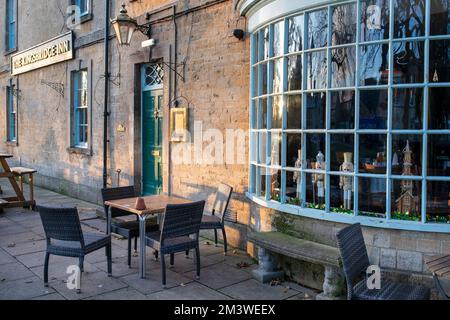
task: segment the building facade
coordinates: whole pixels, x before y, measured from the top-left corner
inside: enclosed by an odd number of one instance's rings
[[[220,180],[235,188],[231,205],[232,219],[227,225],[230,243],[255,255],[255,249],[246,239],[247,230],[268,231],[276,229],[300,237],[335,246],[335,233],[346,224],[360,222],[363,226],[371,262],[389,270],[392,278],[407,274],[409,280],[432,284],[423,260],[427,254],[450,253],[450,124],[449,89],[450,41],[449,2],[442,0],[363,0],[359,1],[217,0],[153,1],[126,1],[127,13],[141,24],[149,23],[155,44],[147,48],[141,45],[148,37],[139,32],[135,32],[130,46],[120,47],[111,29],[109,47],[107,181],[109,186],[134,184],[144,195],[165,192],[198,200],[210,196]],[[0,27],[0,84],[0,133],[4,138],[0,150],[13,154],[17,164],[37,168],[36,184],[99,204],[103,182],[104,52],[105,5],[103,1],[51,0],[55,4],[36,7],[31,0],[2,0],[6,27]],[[285,258],[280,261],[290,277],[308,286],[320,288],[322,268]],[[121,1],[111,1],[111,18],[119,13]],[[245,31],[243,40],[233,34],[237,28]]]

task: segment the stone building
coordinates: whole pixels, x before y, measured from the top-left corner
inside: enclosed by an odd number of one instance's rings
[[[450,179],[450,108],[439,103],[449,97],[448,6],[446,1],[417,1],[413,4],[398,0],[329,1],[170,0],[111,1],[111,19],[118,14],[123,1],[129,14],[141,24],[149,23],[154,46],[141,47],[148,37],[136,31],[129,46],[120,46],[111,28],[109,48],[107,178],[108,186],[135,184],[144,194],[164,192],[197,199],[211,195],[218,181],[224,181],[235,188],[230,209],[237,219],[226,224],[230,242],[255,254],[255,248],[247,240],[248,230],[267,231],[275,229],[320,243],[336,246],[335,233],[347,223],[362,223],[371,262],[389,270],[389,275],[432,284],[423,260],[427,254],[450,253]],[[1,0],[0,10],[5,16],[5,26],[0,26],[0,119],[1,151],[11,153],[17,163],[38,169],[36,184],[99,204],[103,180],[104,56],[105,1],[50,0],[38,5],[32,0]],[[420,211],[410,215],[421,218],[412,221],[405,212],[397,212],[395,202],[401,193],[401,151],[407,140],[414,155],[413,196],[420,198]],[[281,264],[289,276],[308,286],[321,288],[324,267],[280,257]],[[352,153],[354,160],[352,208],[344,210],[339,171],[345,153]],[[177,108],[187,114],[187,128],[191,135],[190,143],[177,142],[173,137],[171,114]],[[325,157],[324,182],[319,189],[314,180],[317,156],[320,152]],[[71,41],[70,53],[59,47],[67,38]],[[245,30],[243,40],[233,34],[235,29]],[[420,24],[411,18],[412,11],[419,13]],[[319,193],[324,200],[317,206]]]

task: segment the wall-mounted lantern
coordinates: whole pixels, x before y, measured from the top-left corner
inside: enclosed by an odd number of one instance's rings
[[[122,8],[120,11],[118,16],[111,20],[111,23],[114,29],[119,45],[124,46],[129,46],[131,42],[135,30],[139,30],[150,38],[150,24],[138,25],[137,21],[129,16],[125,4],[122,4]]]

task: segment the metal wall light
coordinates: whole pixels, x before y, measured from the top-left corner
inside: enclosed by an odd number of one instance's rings
[[[122,3],[122,8],[120,11],[118,16],[111,20],[111,23],[114,29],[119,45],[124,46],[129,46],[131,42],[134,33],[137,29],[150,38],[150,24],[139,25],[136,20],[130,17],[126,9],[126,5]]]

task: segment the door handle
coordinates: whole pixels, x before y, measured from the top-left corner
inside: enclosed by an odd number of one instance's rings
[[[153,151],[152,154],[154,157],[159,157],[160,155],[160,151]]]

